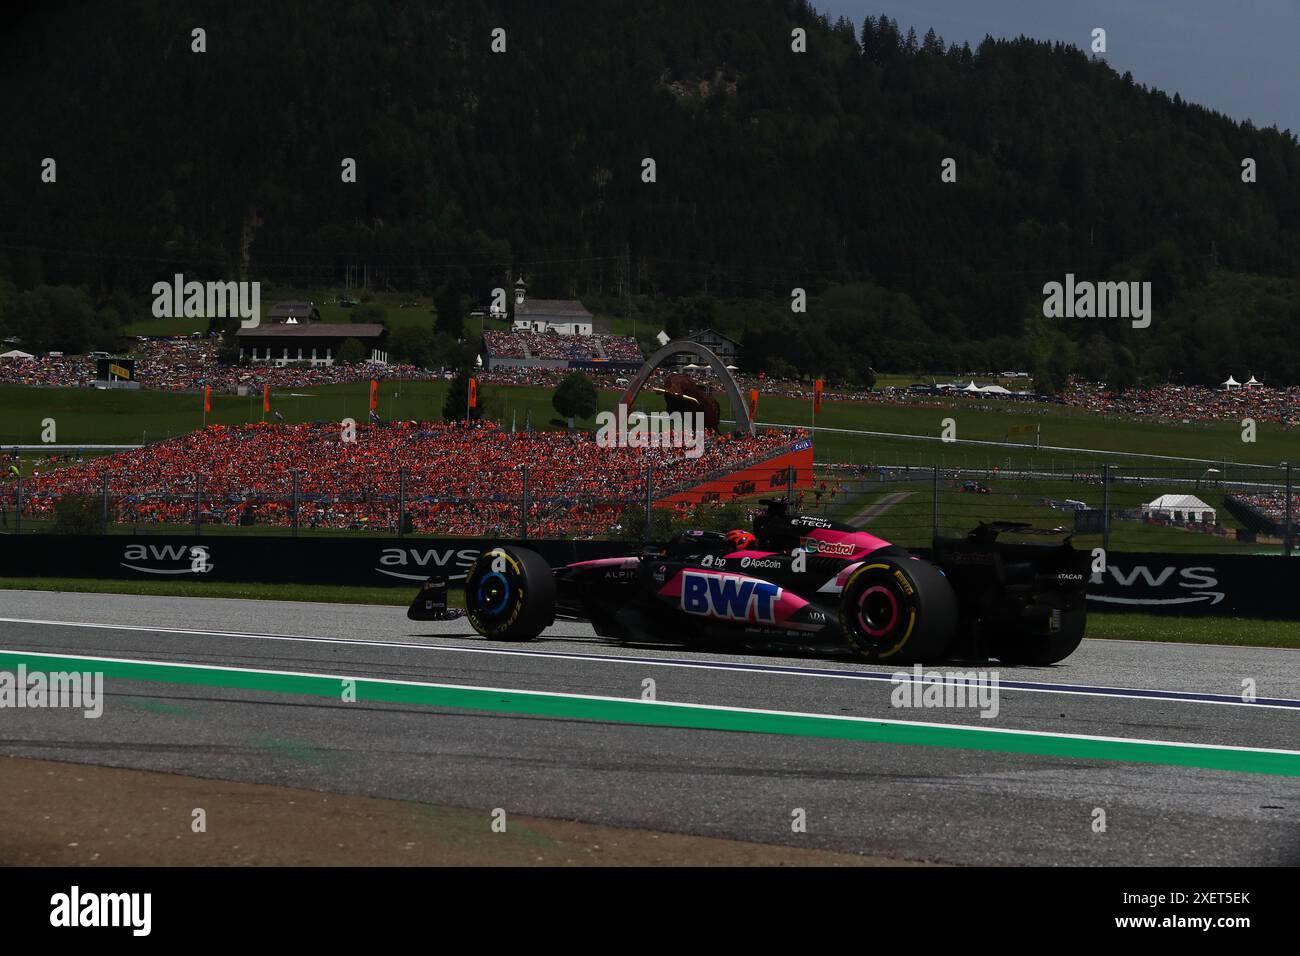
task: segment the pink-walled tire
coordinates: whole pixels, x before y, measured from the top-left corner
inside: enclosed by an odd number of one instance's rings
[[[883,557],[866,559],[845,584],[841,596],[841,624],[846,639],[858,656],[865,660],[887,663],[905,663],[941,660],[952,642],[957,626],[958,612],[956,597],[948,580],[936,566],[917,558]]]

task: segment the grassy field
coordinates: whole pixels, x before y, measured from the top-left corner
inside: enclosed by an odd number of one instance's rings
[[[283,584],[270,585],[250,583],[183,581],[128,581],[70,578],[42,578],[0,578],[0,590],[37,590],[105,594],[130,594],[150,596],[205,597],[249,600],[265,600],[408,606],[415,596],[416,588],[322,586]],[[463,593],[453,590],[449,595],[449,604],[463,607]]]
[[[984,482],[991,488],[988,495],[960,491],[955,481],[941,480],[938,498],[939,531],[948,535],[961,535],[981,521],[993,519],[1029,522],[1039,527],[1074,526],[1073,513],[1043,505],[1043,498],[1061,501],[1067,498],[1081,500],[1093,507],[1101,507],[1101,489],[1095,484],[1058,480],[1022,481],[999,479]],[[917,481],[847,481],[844,491],[822,505],[815,513],[856,525],[909,548],[928,547],[934,526],[934,491],[930,477]],[[1256,553],[1269,549],[1266,545],[1236,540],[1234,532],[1240,525],[1223,506],[1224,490],[1204,487],[1195,493],[1215,509],[1228,536],[1113,519],[1109,544],[1113,550],[1224,553]],[[1111,504],[1114,509],[1135,508],[1154,494],[1148,487],[1119,485],[1112,489]],[[1088,549],[1102,546],[1102,534],[1076,534],[1075,546]],[[900,495],[905,496],[865,522],[859,518],[867,508]]]
[[[1205,472],[1203,465],[1134,461],[1096,454],[997,449],[819,432],[814,442],[817,460],[899,466],[1047,471],[1062,478],[1027,480],[977,476],[992,488],[993,495],[961,493],[956,482],[944,484],[939,493],[940,528],[944,533],[959,534],[988,517],[1072,526],[1072,514],[1044,506],[1042,499],[1078,499],[1097,509],[1102,505],[1102,488],[1072,479],[1074,472],[1109,461],[1120,475],[1141,470],[1167,480],[1144,484],[1113,482],[1110,499],[1112,509],[1134,508],[1165,491],[1194,491],[1216,510],[1228,537],[1118,520],[1112,521],[1112,549],[1268,554],[1277,548],[1237,541],[1232,534],[1239,525],[1223,505],[1224,490],[1208,482],[1198,488],[1191,483]],[[1260,460],[1300,457],[1300,434],[1264,426],[1257,444],[1243,446],[1231,425],[1166,426],[1109,421],[1052,406],[991,408],[959,400],[940,400],[921,408],[828,402],[818,420],[819,426],[919,433],[947,416],[957,419],[959,435],[1002,438],[1011,423],[1044,419],[1044,436],[1065,444],[1188,455],[1215,452]],[[187,433],[203,425],[202,396],[196,393],[7,387],[0,387],[0,444],[38,443],[46,418],[55,419],[58,444],[139,443]],[[908,547],[925,546],[931,538],[933,501],[929,474],[918,474],[916,482],[853,480],[849,495],[832,501],[830,517],[851,521],[863,509],[891,492],[907,495],[867,528]],[[367,420],[369,392],[367,382],[272,393],[272,406],[290,422]],[[556,416],[548,388],[489,385],[481,390],[487,414],[505,425],[549,427]],[[386,419],[439,419],[448,382],[383,382],[379,396],[379,414]],[[263,420],[260,393],[242,397],[216,394],[207,422],[233,425]],[[770,396],[760,401],[760,419],[798,424],[810,416],[809,402]],[[1215,479],[1281,482],[1283,473],[1220,465]],[[600,410],[612,410],[622,392],[604,389],[598,393]],[[637,403],[647,411],[658,406],[659,397],[647,393]],[[238,533],[245,529],[207,525],[203,533]],[[1080,546],[1100,546],[1100,534],[1077,537]],[[28,475],[38,462],[29,454],[22,465]],[[259,525],[257,533],[289,533]],[[169,529],[145,525],[147,533],[162,533]],[[590,430],[596,424],[590,418],[577,424]],[[25,522],[24,531],[38,530],[38,524]]]
[[[108,594],[165,595],[173,596],[407,606],[414,597],[415,589],[294,585],[275,585],[199,582],[126,581],[52,578],[0,578],[0,589],[16,589]],[[1294,621],[1277,621],[1219,618],[1175,617],[1135,614],[1094,614],[1089,617],[1088,634],[1090,638],[1289,648],[1300,649],[1300,630]],[[447,597],[450,606],[463,607],[463,593],[452,589]]]
[[[944,418],[954,418],[959,440],[1005,441],[1012,425],[1042,423],[1042,444],[1100,450],[1100,454],[1036,451],[1031,446],[1009,449],[819,432],[816,436],[817,460],[987,468],[992,467],[1063,471],[1105,458],[1108,451],[1273,464],[1286,460],[1300,461],[1300,431],[1262,423],[1255,443],[1243,443],[1234,423],[1167,425],[1118,421],[1053,405],[996,406],[959,399],[937,399],[920,407],[827,402],[817,420],[818,427],[867,430],[937,438]],[[45,418],[56,420],[58,443],[84,444],[150,441],[189,432],[204,425],[202,393],[7,387],[0,387],[0,444],[39,443]],[[346,416],[364,423],[368,410],[368,384],[363,382],[274,392],[271,406],[290,422],[337,421]],[[550,388],[486,384],[483,389],[486,414],[506,425],[530,417],[534,427],[545,427],[555,417]],[[381,385],[379,414],[386,419],[439,420],[447,382],[386,382]],[[262,419],[260,394],[245,396],[214,395],[208,423],[239,424]],[[811,402],[768,395],[760,399],[759,420],[805,427],[811,425]],[[609,388],[598,393],[600,410],[613,410],[621,392]],[[638,408],[661,408],[657,395],[638,397]],[[1227,471],[1221,479],[1234,480],[1253,473]],[[1110,459],[1122,465],[1132,460],[1116,455]],[[594,427],[591,419],[578,422],[580,427]]]

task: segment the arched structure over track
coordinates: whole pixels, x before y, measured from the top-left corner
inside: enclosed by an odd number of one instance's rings
[[[638,393],[652,374],[668,359],[676,355],[689,354],[703,360],[717,375],[729,399],[733,418],[739,429],[752,436],[755,428],[749,414],[749,410],[738,385],[723,361],[708,347],[690,340],[674,340],[663,346],[653,354],[636,374],[625,393],[624,402],[630,409]]]

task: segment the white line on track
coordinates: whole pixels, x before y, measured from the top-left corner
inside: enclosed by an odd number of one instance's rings
[[[1300,751],[1237,745],[1215,744],[1145,738],[1131,738],[958,724],[810,712],[790,711],[677,701],[645,700],[639,697],[623,697],[488,686],[454,684],[359,676],[353,679],[372,683],[580,700],[639,704],[651,707],[704,710],[770,716],[812,718],[845,722],[920,727],[968,732],[1127,744],[1146,744],[1202,750],[1247,752],[1300,756]],[[42,658],[110,663],[142,664],[162,667],[335,680],[350,679],[344,675],[315,672],[289,671],[134,658],[101,657],[76,654],[58,654],[18,649],[2,648],[2,652]]]
[[[675,660],[628,655],[600,655],[587,653],[431,644],[205,629],[0,617],[0,623],[243,639],[277,642],[304,643],[527,658],[748,673],[784,676],[894,683],[893,673],[912,674],[902,667],[888,675],[877,672],[833,671],[822,668],[755,664],[738,661],[696,660]],[[1283,698],[1265,698],[1276,703],[1249,701],[1227,695],[1210,695],[1199,692],[1178,692],[1147,688],[1100,688],[1093,690],[1035,682],[1031,685],[1004,681],[1001,688],[1008,693],[1018,692],[1204,704],[1296,711],[1300,701]],[[941,674],[943,684],[969,683],[964,680],[951,680],[941,671],[926,671]],[[947,668],[953,672],[969,672],[969,666]]]

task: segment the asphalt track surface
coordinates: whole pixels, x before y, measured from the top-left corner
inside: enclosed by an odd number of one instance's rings
[[[486,809],[605,824],[958,864],[1300,864],[1300,651],[1090,640],[1066,663],[1045,669],[953,664],[932,670],[997,669],[1002,681],[995,719],[971,707],[914,709],[891,706],[893,670],[823,655],[795,657],[610,644],[583,625],[562,623],[529,645],[488,643],[462,622],[410,623],[402,608],[0,590],[0,651],[179,665],[145,680],[112,677],[112,664],[84,663],[84,670],[106,669],[104,715],[91,720],[72,710],[0,709],[0,753]],[[1160,752],[1238,756],[1285,761],[1261,772],[1080,756],[1067,748],[1080,737],[1179,743]],[[717,729],[692,724],[699,716],[781,721],[754,711],[827,717],[855,732],[906,731],[908,743],[836,738],[836,733]],[[248,688],[225,676],[269,671],[354,679],[365,685],[354,702],[314,693]],[[479,702],[456,706],[379,699],[385,689],[478,688]],[[991,745],[930,745],[925,724],[998,730]],[[676,704],[707,705],[677,727],[655,723]],[[612,720],[564,709],[587,706],[591,698],[615,698]],[[1004,752],[1003,740],[1027,740],[1041,752]],[[791,828],[798,809],[806,816],[806,833]],[[649,678],[657,704],[640,704]],[[1241,699],[1246,680],[1254,681],[1255,701]],[[511,702],[541,699],[540,711]]]

